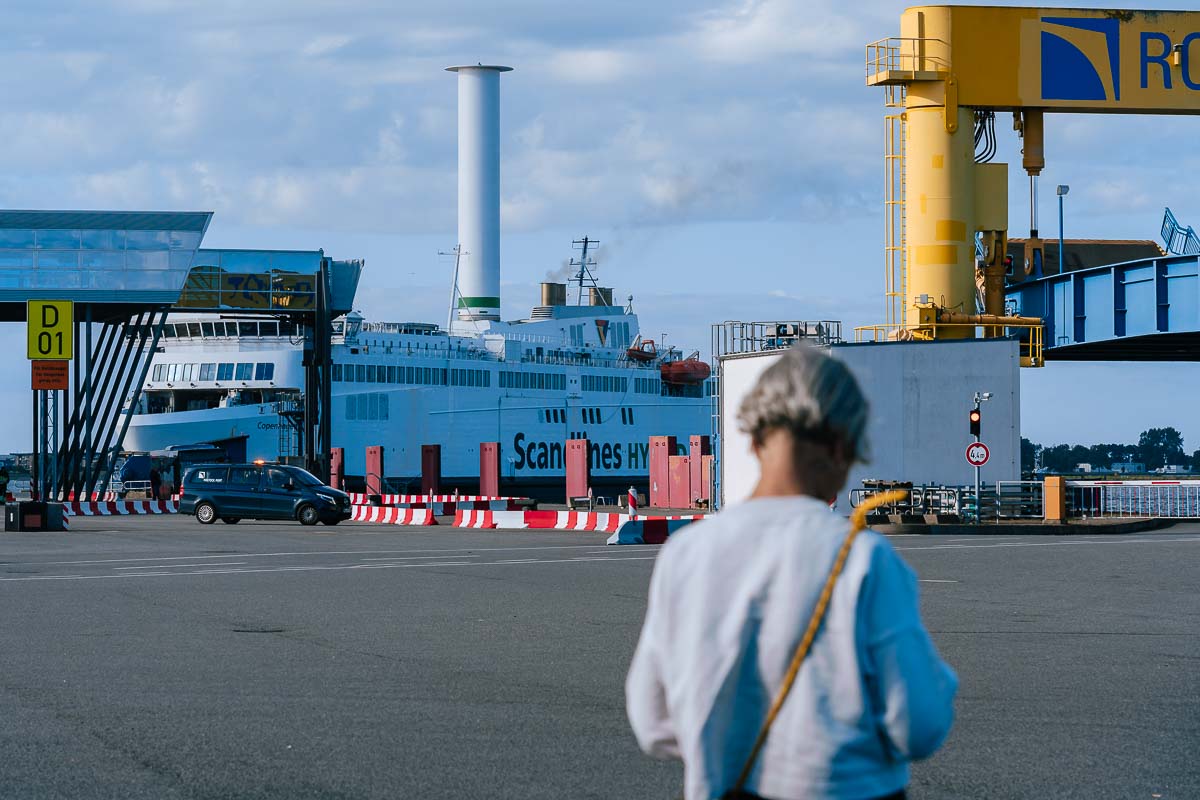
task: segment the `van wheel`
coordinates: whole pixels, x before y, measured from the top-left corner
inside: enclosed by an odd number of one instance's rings
[[[236,517],[222,517],[222,522],[226,524],[232,525],[236,524],[240,522],[240,518]]]
[[[218,516],[215,508],[211,503],[203,502],[196,506],[195,511],[195,515],[198,521],[203,524],[213,524]]]
[[[305,504],[298,509],[297,513],[297,517],[301,524],[307,526],[314,526],[319,520],[319,514],[316,508],[311,505]]]

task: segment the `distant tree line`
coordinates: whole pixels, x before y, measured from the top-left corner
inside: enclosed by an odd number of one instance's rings
[[[1200,472],[1200,450],[1196,450],[1190,456],[1185,453],[1182,434],[1173,427],[1147,429],[1140,434],[1137,444],[1098,444],[1089,446],[1061,444],[1046,446],[1032,442],[1025,438],[1021,438],[1021,460],[1023,472],[1033,472],[1036,468],[1056,473],[1075,473],[1079,464],[1090,464],[1093,471],[1109,472],[1114,464],[1130,461],[1144,465],[1147,471],[1153,471],[1169,465],[1179,466]]]

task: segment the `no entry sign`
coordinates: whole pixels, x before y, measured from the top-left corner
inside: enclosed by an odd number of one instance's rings
[[[972,466],[977,467],[982,467],[987,463],[990,457],[990,450],[983,442],[973,442],[966,449],[965,454],[967,462]]]

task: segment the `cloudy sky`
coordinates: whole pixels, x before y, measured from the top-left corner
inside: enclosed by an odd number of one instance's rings
[[[898,32],[901,3],[765,0],[566,3],[537,0],[410,2],[256,2],[132,0],[112,3],[8,3],[1,38],[0,206],[14,207],[214,210],[206,246],[323,249],[333,257],[368,260],[359,305],[373,319],[444,320],[452,263],[437,254],[455,245],[455,78],[443,68],[458,63],[503,63],[516,68],[502,78],[503,311],[506,317],[524,315],[536,299],[536,284],[571,256],[571,239],[587,235],[601,240],[599,276],[621,299],[632,295],[647,331],[677,345],[708,350],[710,323],[724,319],[826,318],[854,325],[882,321],[882,95],[863,85],[863,44]],[[1043,234],[1057,232],[1054,184],[1068,182],[1067,236],[1154,239],[1166,204],[1183,220],[1200,225],[1195,125],[1190,118],[1055,116],[1047,119],[1047,166],[1042,186]],[[1150,424],[1183,429],[1189,449],[1200,447],[1200,425],[1189,412],[1200,383],[1195,366],[1059,365],[1023,373],[1024,434],[1042,443],[1129,440]],[[1013,169],[1011,235],[1027,230],[1028,203],[1022,175]],[[23,342],[12,325],[1,364],[24,376]],[[23,421],[29,403],[21,377],[0,398]],[[0,449],[28,450],[28,425],[4,430]],[[999,160],[1019,163],[1016,139],[1002,122]]]

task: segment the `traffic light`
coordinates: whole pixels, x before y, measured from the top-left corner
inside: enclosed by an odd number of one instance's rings
[[[970,431],[971,435],[978,437],[981,431],[981,412],[980,408],[976,407],[970,411],[969,416]]]

